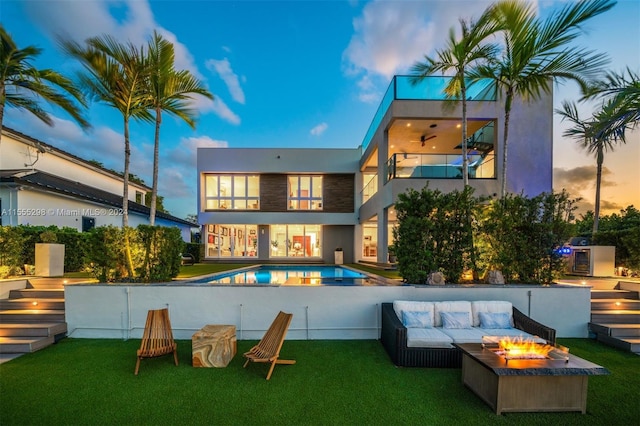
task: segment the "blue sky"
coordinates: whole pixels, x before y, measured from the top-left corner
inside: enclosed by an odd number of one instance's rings
[[[216,97],[213,102],[199,98],[195,103],[199,111],[197,130],[166,116],[162,126],[160,195],[166,196],[165,206],[179,218],[196,212],[196,148],[200,146],[241,147],[358,147],[393,74],[406,74],[414,62],[442,47],[447,31],[462,17],[478,16],[490,2],[455,0],[391,1],[149,1],[145,0],[39,1],[1,0],[0,20],[20,46],[35,45],[45,49],[35,65],[52,68],[71,76],[78,65],[57,51],[56,34],[82,41],[88,37],[106,33],[141,45],[155,29],[175,44],[178,67],[191,70]],[[94,128],[85,133],[63,113],[53,110],[56,124],[52,129],[28,115],[12,109],[5,110],[5,125],[88,159],[95,159],[116,170],[123,169],[122,118],[106,107],[93,104],[87,115]],[[586,24],[587,33],[578,43],[609,55],[614,71],[627,66],[640,72],[640,1],[622,0],[613,9]],[[606,156],[602,205],[605,214],[632,204],[640,208],[640,137],[637,131],[625,146]],[[578,148],[577,143],[561,139],[563,124],[556,118],[554,137],[554,187],[568,189],[572,195],[585,197],[583,208],[592,208],[596,161]],[[153,126],[132,125],[132,171],[151,185]],[[577,98],[577,88],[571,83],[555,88],[555,103]],[[566,2],[541,0],[535,3],[542,16]],[[585,105],[584,116],[592,110]]]

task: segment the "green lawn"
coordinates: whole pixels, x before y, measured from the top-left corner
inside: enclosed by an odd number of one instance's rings
[[[133,374],[139,340],[66,339],[53,346],[0,365],[0,422],[4,425],[88,425],[107,424],[140,425],[254,424],[277,425],[392,425],[400,424],[451,425],[636,425],[640,416],[640,357],[610,348],[588,339],[561,339],[560,343],[570,347],[571,352],[608,368],[612,375],[590,377],[587,413],[515,413],[498,416],[460,382],[460,369],[412,369],[395,367],[378,341],[285,341],[281,356],[298,360],[296,365],[277,365],[270,381],[265,381],[267,366],[252,364],[243,370],[241,353],[256,342],[238,341],[238,354],[226,369],[191,368],[191,341],[178,341],[180,366],[174,367],[171,356],[142,361],[139,376]]]

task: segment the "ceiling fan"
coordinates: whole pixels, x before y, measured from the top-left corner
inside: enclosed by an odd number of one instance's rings
[[[424,147],[426,142],[437,137],[437,135],[428,135],[424,134],[426,135],[421,135],[421,136],[419,141],[413,140],[410,142],[420,142],[422,147]]]

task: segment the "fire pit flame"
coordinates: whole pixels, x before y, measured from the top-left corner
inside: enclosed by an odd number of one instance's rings
[[[525,359],[561,359],[568,360],[569,349],[560,345],[554,346],[545,343],[541,343],[532,338],[520,336],[514,337],[507,336],[498,339],[492,338],[483,339],[483,347],[490,347],[495,354],[502,357],[506,360]]]
[[[496,353],[504,356],[509,359],[544,359],[548,358],[548,354],[555,348],[553,346],[546,344],[541,344],[536,342],[532,339],[524,339],[523,337],[519,337],[512,339],[509,337],[499,340],[499,348]]]

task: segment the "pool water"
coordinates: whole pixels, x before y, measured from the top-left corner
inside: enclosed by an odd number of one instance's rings
[[[322,286],[328,285],[335,286],[351,286],[384,285],[384,283],[377,282],[373,277],[342,267],[321,265],[315,266],[281,265],[263,265],[246,270],[223,273],[192,281],[189,283],[206,284],[255,285],[289,285]]]

